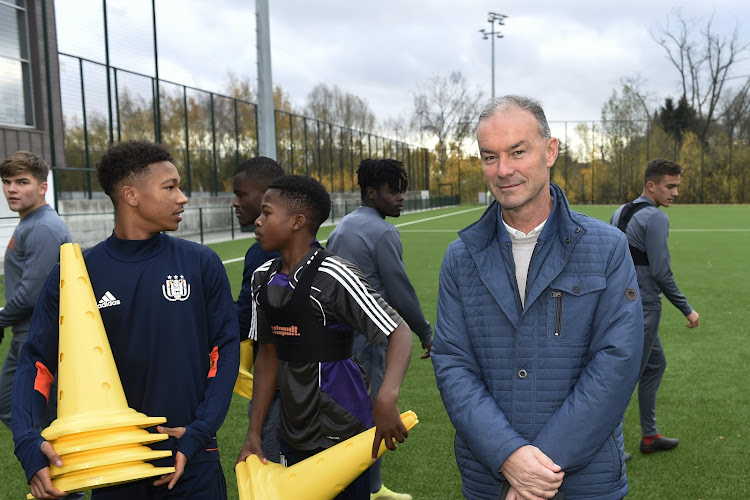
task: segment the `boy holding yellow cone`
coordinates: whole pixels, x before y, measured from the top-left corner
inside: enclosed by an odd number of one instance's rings
[[[241,462],[253,453],[266,462],[261,447],[261,431],[268,407],[278,385],[281,394],[280,445],[284,465],[291,466],[358,434],[375,425],[372,458],[376,458],[382,440],[390,450],[396,448],[396,442],[403,442],[408,433],[400,417],[397,403],[401,384],[413,349],[409,326],[371,287],[356,266],[324,250],[315,238],[320,225],[329,215],[331,204],[329,195],[319,182],[309,177],[286,175],[270,183],[263,199],[261,215],[256,221],[256,239],[265,251],[279,251],[282,257],[268,262],[256,270],[253,276],[253,301],[258,315],[250,334],[261,343],[255,366],[253,407],[247,436],[239,457]],[[373,409],[362,369],[352,354],[353,328],[375,343],[388,339],[384,379]],[[365,472],[341,493],[336,499],[369,500],[369,471]]]
[[[226,499],[226,491],[215,434],[227,412],[238,370],[239,350],[237,318],[226,273],[218,256],[209,248],[162,234],[177,229],[188,200],[180,189],[180,176],[165,147],[140,140],[111,145],[97,166],[98,180],[115,205],[116,221],[112,236],[83,254],[129,406],[147,415],[167,416],[167,423],[157,429],[171,438],[151,446],[170,450],[174,456],[153,462],[155,466],[175,466],[174,474],[93,490],[92,500],[185,498]],[[13,391],[13,431],[17,455],[27,475],[33,495],[38,498],[59,498],[63,493],[50,485],[49,462],[59,465],[60,458],[35,428],[47,401],[49,384],[44,383],[57,369],[59,288],[59,267],[55,267],[46,282],[32,321],[29,338],[23,349]]]

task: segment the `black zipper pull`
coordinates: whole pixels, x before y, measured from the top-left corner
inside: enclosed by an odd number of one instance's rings
[[[551,297],[557,299],[556,319],[555,330],[554,335],[559,337],[561,333],[562,313],[562,291],[558,290],[551,290]]]

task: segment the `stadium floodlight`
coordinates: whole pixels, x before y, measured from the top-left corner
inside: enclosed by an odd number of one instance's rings
[[[489,12],[488,15],[487,21],[491,26],[490,30],[480,29],[479,32],[483,34],[483,39],[491,39],[491,71],[492,75],[491,86],[491,93],[493,100],[495,96],[495,61],[494,38],[503,38],[503,34],[499,31],[495,31],[495,22],[499,26],[504,26],[505,19],[509,17],[506,15],[493,12]]]

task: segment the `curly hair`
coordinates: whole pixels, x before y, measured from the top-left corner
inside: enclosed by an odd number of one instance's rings
[[[650,181],[657,183],[666,175],[670,175],[675,176],[682,175],[683,171],[683,167],[678,163],[662,158],[656,158],[649,162],[644,173],[644,186]]]
[[[303,213],[311,223],[311,228],[314,234],[323,222],[328,218],[331,208],[331,202],[329,194],[321,183],[312,177],[297,175],[285,175],[274,180],[268,185],[268,189],[275,189],[279,191],[279,195],[288,206],[290,211]]]
[[[10,177],[24,173],[29,173],[40,183],[47,181],[49,170],[48,164],[39,156],[29,151],[21,150],[15,153],[5,160],[0,165],[0,177],[5,178]]]
[[[408,186],[408,176],[402,162],[392,159],[365,159],[360,164],[357,171],[358,181],[360,188],[362,198],[366,196],[367,188],[372,188],[378,190],[382,185],[386,184],[395,192],[404,193]]]
[[[139,178],[147,173],[149,165],[160,162],[167,161],[172,162],[173,158],[167,149],[163,145],[145,141],[127,141],[114,144],[102,155],[100,162],[96,165],[98,181],[105,193],[115,200],[113,196],[119,184],[126,179]]]
[[[258,156],[242,162],[237,166],[232,175],[244,173],[248,180],[260,181],[266,184],[284,174],[283,168],[274,160],[270,158],[262,156]]]

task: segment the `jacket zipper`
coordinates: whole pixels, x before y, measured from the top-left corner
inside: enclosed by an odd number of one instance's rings
[[[623,458],[618,451],[617,456],[618,454],[618,459],[620,475],[619,475],[621,480],[622,476]],[[613,432],[610,435],[613,441],[616,451],[617,449],[617,441]]]
[[[551,294],[552,298],[557,298],[556,319],[554,336],[559,337],[561,333],[562,313],[562,291],[558,290],[552,290]]]

